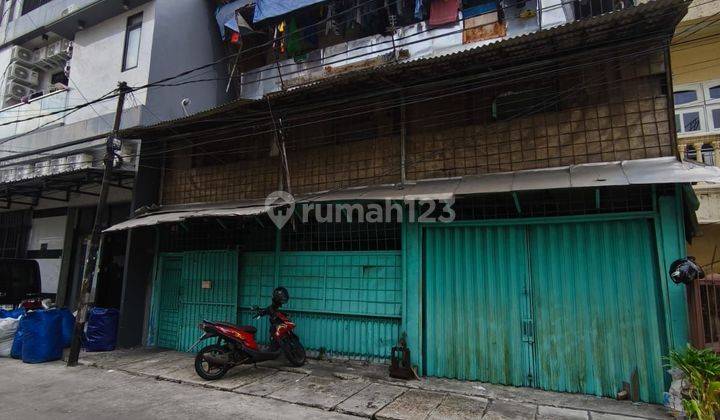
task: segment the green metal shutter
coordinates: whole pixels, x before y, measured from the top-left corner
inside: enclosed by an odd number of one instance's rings
[[[401,255],[399,251],[368,252],[281,252],[278,258],[278,284],[286,287],[290,294],[290,301],[285,308],[297,326],[296,331],[306,348],[362,358],[389,358],[391,347],[398,342],[401,317],[402,295],[402,280]],[[258,341],[267,342],[269,329],[266,319],[252,320],[249,307],[253,305],[265,306],[269,304],[271,293],[275,285],[275,255],[271,253],[246,253],[241,256],[240,323],[258,326]]]
[[[157,335],[156,344],[160,347],[173,349],[177,348],[178,343],[179,321],[179,293],[182,280],[182,256],[174,255],[161,255],[159,258],[158,280],[159,288],[155,293],[159,293]]]
[[[201,333],[196,326],[204,319],[222,321],[233,323],[237,322],[238,278],[238,253],[233,251],[204,251],[184,253],[182,275],[182,283],[180,288],[179,331],[177,350],[185,351],[198,339]],[[210,288],[202,288],[202,281],[211,281]]]
[[[602,395],[613,397],[624,381],[629,382],[632,371],[638,369],[641,400],[661,403],[663,388],[663,350],[661,344],[666,340],[662,334],[658,293],[660,286],[652,232],[647,219],[607,222],[540,225],[530,227],[530,234],[536,355],[536,386],[544,389]]]
[[[523,320],[528,314],[527,286],[527,252],[525,227],[521,226],[501,226],[497,227],[438,227],[425,229],[425,272],[424,355],[426,375],[513,385],[527,385],[531,358],[531,346],[522,333]]]

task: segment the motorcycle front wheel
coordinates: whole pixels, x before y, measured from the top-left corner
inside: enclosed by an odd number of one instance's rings
[[[291,334],[284,337],[280,340],[280,344],[283,351],[288,361],[294,366],[298,367],[304,365],[306,361],[306,352],[299,339],[296,335]]]
[[[205,380],[217,380],[221,378],[226,374],[230,367],[226,364],[220,364],[216,362],[212,362],[209,360],[218,359],[227,359],[228,354],[226,349],[219,345],[213,344],[203,348],[196,354],[194,365],[196,373]]]

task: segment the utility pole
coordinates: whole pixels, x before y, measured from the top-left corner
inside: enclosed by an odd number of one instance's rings
[[[130,90],[125,82],[118,82],[118,89],[119,93],[112,134],[107,139],[104,161],[104,169],[99,199],[89,246],[87,259],[85,263],[79,297],[78,311],[75,323],[67,366],[76,366],[78,363],[82,334],[84,330],[87,316],[92,278],[96,268],[101,236],[102,223],[104,222],[108,197],[115,158],[115,140],[119,131],[125,99],[125,96]]]

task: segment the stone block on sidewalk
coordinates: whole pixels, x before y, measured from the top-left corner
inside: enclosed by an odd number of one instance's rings
[[[264,377],[252,383],[234,389],[233,391],[240,393],[261,396],[266,396],[303,379],[306,375],[295,373],[278,371],[274,374]]]
[[[482,420],[521,420],[534,419],[537,410],[537,406],[532,404],[516,403],[499,400],[494,400],[491,404]]]
[[[451,394],[448,394],[439,406],[433,411],[429,417],[432,420],[464,420],[479,419],[483,414],[489,400],[478,397],[469,397]]]
[[[538,413],[537,420],[588,420],[588,412],[580,410],[547,406],[540,405],[538,409]]]
[[[413,389],[406,392],[375,415],[376,419],[387,420],[417,420],[426,419],[432,412],[437,407],[441,404],[446,394],[428,391],[418,390]]]
[[[314,376],[307,376],[293,383],[268,395],[271,398],[293,403],[309,406],[322,408],[327,410],[331,409],[369,385],[369,382]]]
[[[367,417],[371,417],[406,391],[407,388],[386,384],[373,383],[337,406],[336,410],[344,413]]]

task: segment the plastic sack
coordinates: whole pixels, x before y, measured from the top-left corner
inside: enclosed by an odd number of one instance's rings
[[[23,308],[16,308],[18,309],[8,310],[0,309],[0,319],[7,318],[13,318],[17,319],[24,315],[25,311]]]
[[[84,346],[87,352],[110,351],[115,349],[116,344],[119,315],[119,311],[115,309],[100,308],[96,307],[90,310],[87,321],[84,342]]]
[[[11,357],[15,359],[22,359],[22,347],[24,335],[23,326],[22,320],[26,317],[24,316],[20,318],[11,347]]]
[[[39,363],[61,359],[63,347],[62,336],[62,319],[60,311],[54,309],[52,310],[40,310],[28,312],[20,321],[22,332],[22,361],[25,363]]]
[[[19,323],[19,319],[13,318],[2,318],[0,321],[0,357],[10,357],[11,352],[14,339]]]
[[[684,414],[684,408],[682,404],[682,395],[689,387],[688,383],[684,380],[685,374],[679,369],[673,368],[666,371],[671,375],[672,381],[669,390],[663,394],[663,406],[680,414]]]
[[[74,330],[75,318],[68,308],[56,309],[60,312],[62,325],[61,330],[62,343],[64,348],[70,347]]]

